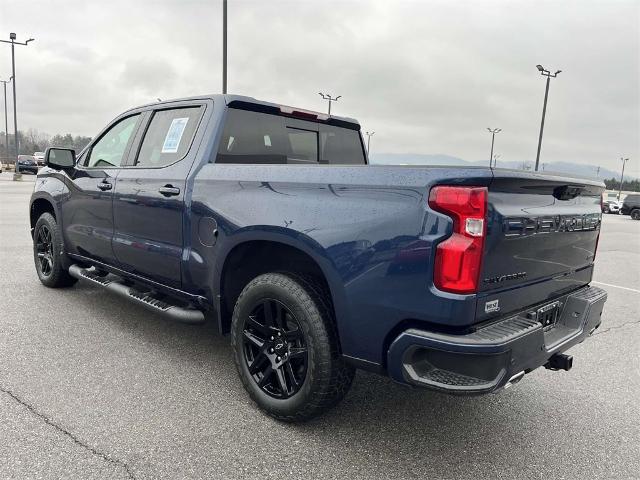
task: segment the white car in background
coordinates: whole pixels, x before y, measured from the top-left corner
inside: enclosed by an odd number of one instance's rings
[[[619,202],[615,200],[607,200],[603,202],[602,208],[602,212],[605,213],[615,214],[619,214],[621,206],[621,202]]]
[[[38,165],[44,165],[45,153],[43,152],[34,152],[33,156],[35,159]]]

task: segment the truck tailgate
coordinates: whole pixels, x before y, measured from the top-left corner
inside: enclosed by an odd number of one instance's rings
[[[480,321],[550,300],[590,282],[600,228],[601,216],[600,198],[605,186],[598,182],[569,177],[510,170],[495,170],[493,180],[489,187],[487,231],[477,304],[476,321]]]

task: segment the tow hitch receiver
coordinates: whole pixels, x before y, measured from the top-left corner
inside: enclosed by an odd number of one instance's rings
[[[550,357],[548,361],[544,366],[546,368],[554,371],[561,370],[569,371],[572,367],[573,361],[573,356],[564,354],[558,353]]]

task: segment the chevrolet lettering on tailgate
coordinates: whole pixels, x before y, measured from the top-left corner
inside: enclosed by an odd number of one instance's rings
[[[600,214],[595,214],[575,215],[564,215],[537,217],[506,217],[503,222],[503,232],[506,237],[523,236],[546,233],[588,231],[599,230],[600,226]]]

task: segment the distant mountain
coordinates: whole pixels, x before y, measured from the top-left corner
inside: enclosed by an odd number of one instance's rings
[[[378,164],[397,165],[401,164],[416,165],[448,165],[471,166],[486,166],[489,160],[471,161],[462,159],[454,156],[443,154],[403,154],[385,153],[375,154],[375,153],[370,156],[372,164]],[[619,179],[620,173],[602,167],[597,175],[597,169],[593,165],[568,162],[545,162],[544,167],[544,171],[549,171],[563,173],[590,178],[597,178],[601,180],[613,178]],[[498,168],[523,169],[523,162],[511,161],[501,161],[499,158],[497,164]],[[524,162],[524,164],[530,171],[533,167],[533,162]],[[625,179],[632,179],[637,177],[625,173]]]

